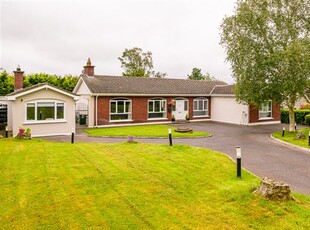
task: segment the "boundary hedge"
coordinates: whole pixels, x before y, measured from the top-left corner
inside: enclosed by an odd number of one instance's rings
[[[298,124],[305,125],[306,123],[305,118],[307,114],[310,114],[310,110],[297,110],[293,111],[295,112],[295,122]],[[289,113],[287,109],[282,109],[281,112],[281,122],[284,123],[289,123]]]

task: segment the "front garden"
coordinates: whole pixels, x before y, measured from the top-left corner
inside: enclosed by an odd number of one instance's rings
[[[225,155],[206,149],[181,145],[170,146],[135,143],[108,144],[92,143],[56,143],[37,140],[19,140],[11,138],[0,140],[0,168],[1,172],[0,189],[0,226],[4,229],[86,229],[90,228],[111,229],[296,229],[310,229],[310,197],[294,193],[292,194],[299,201],[271,202],[252,193],[259,184],[259,179],[246,171],[242,171],[242,179],[236,179],[235,164]]]
[[[199,132],[194,130],[194,131],[190,133],[186,133],[176,132],[174,126],[164,125],[141,125],[137,126],[128,126],[104,128],[99,128],[85,129],[84,131],[90,136],[95,136],[118,137],[125,137],[129,136],[138,137],[167,137],[168,135],[168,130],[171,129],[173,138],[174,137],[190,138],[199,137],[205,137],[210,136],[210,134],[205,132]]]

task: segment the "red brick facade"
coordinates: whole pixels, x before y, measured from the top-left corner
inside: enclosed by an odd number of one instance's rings
[[[265,122],[276,121],[280,121],[281,119],[281,117],[280,106],[273,102],[272,105],[272,118],[270,119],[259,119],[259,109],[253,106],[249,106],[249,123],[256,123]]]
[[[119,124],[122,123],[138,123],[149,122],[148,117],[148,100],[155,98],[160,98],[158,97],[117,97],[99,96],[97,104],[98,108],[97,121],[97,125],[103,125],[115,123]],[[132,121],[130,122],[126,121],[122,122],[118,121],[110,121],[110,101],[117,98],[127,99],[131,100],[131,115]],[[193,118],[193,102],[196,97],[187,97],[182,99],[188,99],[188,111],[190,120],[203,119],[210,118],[211,114],[211,97],[205,97],[208,101],[208,116],[199,118]],[[150,121],[154,122],[171,121],[172,111],[169,107],[168,103],[174,99],[177,99],[174,97],[159,97],[166,100],[167,110],[167,119],[153,119]],[[93,118],[96,120],[96,110]],[[95,103],[94,108],[96,108],[96,100],[93,102]]]
[[[23,89],[23,75],[24,71],[21,71],[20,67],[18,67],[16,71],[13,71],[14,75],[14,88],[15,92],[17,90]]]

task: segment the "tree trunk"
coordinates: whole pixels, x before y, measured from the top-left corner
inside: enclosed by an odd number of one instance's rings
[[[289,126],[289,132],[291,132],[295,131],[295,119],[294,106],[290,105],[288,105],[289,113],[289,123],[290,121]]]

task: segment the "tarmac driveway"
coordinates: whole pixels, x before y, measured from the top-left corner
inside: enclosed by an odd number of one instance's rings
[[[271,139],[270,134],[277,130],[282,130],[283,124],[263,126],[242,126],[211,122],[199,122],[186,124],[180,126],[189,126],[198,131],[205,131],[213,134],[213,137],[192,139],[173,139],[173,143],[186,144],[212,149],[224,153],[229,156],[234,160],[236,156],[236,147],[240,146],[242,150],[242,167],[260,177],[267,177],[283,181],[289,184],[292,190],[309,195],[310,195],[310,154],[300,150],[286,146]],[[76,142],[121,142],[127,140],[122,138],[91,138],[80,132],[75,137]],[[138,142],[155,143],[168,143],[168,139],[139,139]],[[55,141],[70,141],[69,137],[49,137],[44,139]]]

